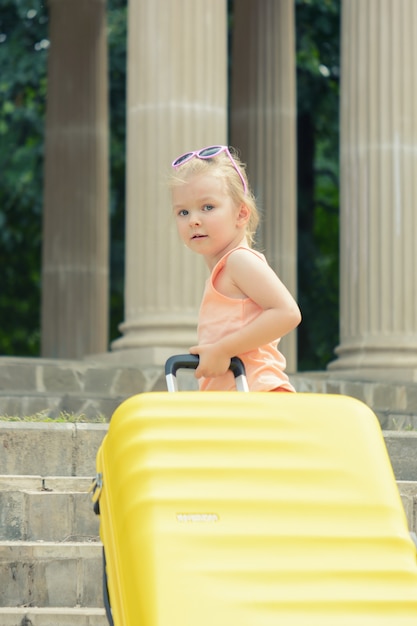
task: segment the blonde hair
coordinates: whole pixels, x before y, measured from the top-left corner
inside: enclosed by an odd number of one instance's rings
[[[198,174],[204,174],[209,173],[220,177],[225,181],[229,195],[236,205],[244,204],[249,210],[250,215],[248,223],[246,227],[246,234],[248,239],[248,243],[252,246],[254,242],[256,232],[259,221],[259,213],[256,204],[255,198],[249,186],[245,166],[233,148],[229,149],[238,168],[247,185],[247,192],[245,193],[241,180],[232,162],[226,152],[222,152],[212,157],[203,159],[194,157],[174,168],[168,182],[169,188],[171,189],[178,185],[183,184],[191,177]]]

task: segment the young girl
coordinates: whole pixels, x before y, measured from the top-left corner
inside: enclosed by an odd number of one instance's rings
[[[200,309],[198,325],[198,345],[190,347],[190,354],[199,354],[199,364],[195,372],[201,390],[235,390],[234,377],[228,369],[232,356],[239,356],[245,365],[249,389],[253,391],[294,391],[285,372],[285,359],[277,347],[281,337],[293,330],[301,322],[301,315],[296,302],[262,255],[251,247],[259,219],[254,197],[249,188],[245,168],[236,155],[226,146],[214,146],[186,153],[172,162],[174,172],[170,182],[173,210],[179,234],[186,246],[204,257],[211,274],[207,282]]]

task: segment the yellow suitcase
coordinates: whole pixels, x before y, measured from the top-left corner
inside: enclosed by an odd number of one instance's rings
[[[378,421],[367,405],[349,397],[318,394],[183,392],[141,394],[128,399],[116,410],[97,456],[97,489],[95,495],[100,511],[100,533],[107,559],[106,569],[113,621],[116,626],[417,626],[417,580],[416,547],[411,537]],[[174,378],[172,362],[167,370],[167,380]]]

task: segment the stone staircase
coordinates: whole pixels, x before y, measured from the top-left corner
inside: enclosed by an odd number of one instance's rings
[[[0,358],[0,416],[36,416],[55,418],[62,413],[71,413],[86,421],[73,423],[0,421],[0,626],[107,626],[102,597],[102,547],[98,535],[99,521],[93,512],[89,490],[95,471],[96,453],[107,430],[107,423],[117,405],[129,396],[140,392],[166,390],[162,368],[138,368],[128,364]],[[379,418],[411,531],[417,532],[417,394],[415,384],[400,381],[362,380],[322,372],[291,376],[298,392],[341,393],[356,397],[370,406]],[[192,378],[184,376],[179,388],[194,388]]]
[[[98,534],[98,519],[93,512],[89,490],[95,471],[95,455],[107,430],[107,424],[21,423],[0,421],[0,626],[107,626],[102,597],[102,548]],[[410,530],[417,532],[417,488],[416,433],[401,433],[399,438],[385,432],[386,443],[397,478]]]
[[[99,522],[93,511],[89,491],[95,471],[95,455],[108,426],[104,424],[30,424],[0,422],[0,626],[107,626],[102,596],[102,547],[98,534]]]

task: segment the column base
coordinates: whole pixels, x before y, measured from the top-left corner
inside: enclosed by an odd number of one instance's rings
[[[157,314],[153,316],[147,315],[130,322],[125,322],[119,326],[124,335],[111,343],[111,357],[119,362],[125,362],[143,365],[163,365],[170,356],[177,354],[188,353],[189,347],[197,343],[197,315],[184,315],[178,314],[170,315]]]
[[[372,378],[411,381],[417,380],[417,345],[414,337],[409,339],[402,337],[388,345],[383,345],[381,340],[359,344],[355,342],[347,343],[338,346],[335,351],[338,358],[327,365],[327,370],[331,372],[340,371],[354,373],[360,371],[361,377],[366,376]]]

